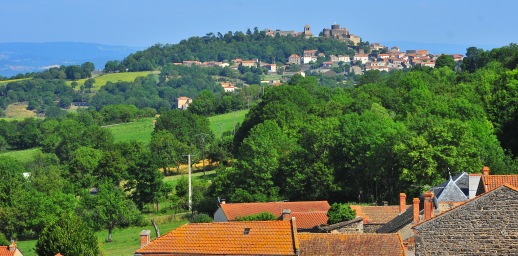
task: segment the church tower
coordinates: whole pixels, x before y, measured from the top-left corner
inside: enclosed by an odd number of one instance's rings
[[[304,33],[307,35],[311,34],[310,26],[307,24],[304,26]]]

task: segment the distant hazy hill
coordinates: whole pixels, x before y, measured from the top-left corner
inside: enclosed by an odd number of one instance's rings
[[[137,51],[146,49],[146,47],[137,47],[115,46],[87,43],[57,42],[51,43],[0,43],[0,75],[5,76],[11,76],[20,73],[39,71],[53,65],[64,65],[81,64],[87,61],[94,63],[96,69],[102,69],[108,60],[121,60],[128,55]]]
[[[474,47],[481,48],[485,50],[490,50],[494,48],[502,47],[502,45],[463,45],[455,44],[433,43],[414,42],[408,41],[381,41],[380,44],[387,47],[398,46],[401,51],[412,50],[419,50],[417,49],[429,50],[429,53],[436,54],[443,54],[441,53],[450,54],[459,54],[466,55],[466,49],[470,47]]]

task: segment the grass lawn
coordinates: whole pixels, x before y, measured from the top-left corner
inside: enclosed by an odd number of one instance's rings
[[[220,126],[216,123],[225,123],[222,127],[222,132],[229,131],[233,131],[234,127],[234,113],[232,112],[228,113],[209,117],[210,125],[210,127],[212,131],[217,138],[219,138],[220,134]],[[235,115],[236,125],[238,124],[236,123],[242,123],[245,117],[249,110],[245,108],[245,110],[236,111],[236,117]]]
[[[123,229],[115,229],[112,234],[113,243],[108,243],[104,242],[108,239],[108,232],[107,230],[96,232],[95,234],[103,243],[102,247],[108,256],[133,256],[135,251],[140,247],[140,238],[139,233],[143,230],[151,230],[151,239],[156,238],[156,234],[152,225],[143,227],[134,227]],[[32,240],[30,241],[21,241],[17,243],[22,253],[26,256],[37,256],[33,249],[34,249],[37,240]],[[165,224],[157,224],[158,227],[162,235],[188,222],[186,219]]]
[[[27,110],[28,105],[26,104],[21,105],[23,104],[18,105],[10,104],[4,111],[6,117],[11,118],[19,118],[36,117],[37,115],[36,113],[30,110]]]
[[[182,174],[180,175],[168,176],[164,178],[164,181],[168,182],[172,182],[175,181],[183,176],[188,177],[188,174]],[[201,172],[197,172],[190,175],[193,180],[198,179],[202,179],[204,178],[203,173],[203,171],[199,171]],[[206,176],[208,180],[211,180],[216,177],[216,171],[214,170],[210,171],[206,171]]]
[[[153,120],[156,118],[142,118],[144,119],[139,119],[132,123],[123,124],[112,126],[106,128],[111,131],[115,138],[115,142],[135,140],[139,142],[142,142],[147,145],[151,139],[151,134],[153,131]]]
[[[0,152],[0,156],[5,156],[13,158],[19,161],[20,162],[26,162],[32,159],[34,152],[39,149],[37,148],[30,148],[32,149],[20,150],[6,151]]]
[[[119,81],[122,81],[131,82],[135,80],[135,78],[142,76],[146,76],[149,74],[159,74],[159,71],[143,71],[141,72],[129,72],[121,73],[105,74],[100,76],[94,77],[95,81],[94,86],[91,90],[100,90],[100,87],[105,85],[107,82],[111,82],[115,83]],[[78,90],[83,83],[88,79],[77,80],[78,86],[74,89]],[[70,84],[74,81],[66,81],[67,85],[72,85]]]

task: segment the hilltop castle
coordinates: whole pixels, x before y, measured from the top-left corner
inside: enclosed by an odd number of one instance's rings
[[[307,23],[304,27],[303,32],[298,33],[294,30],[290,31],[277,31],[271,30],[267,28],[265,30],[266,34],[273,37],[274,37],[278,32],[280,36],[285,36],[289,35],[296,36],[302,35],[304,33],[307,39],[308,38],[314,35],[311,33],[311,29],[309,25]]]

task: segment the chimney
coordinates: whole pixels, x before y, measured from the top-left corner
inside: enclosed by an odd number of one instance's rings
[[[359,54],[363,55],[364,53],[364,49],[359,49]]]
[[[406,210],[406,194],[404,193],[400,193],[400,194],[399,198],[400,196],[399,212],[401,213]]]
[[[424,199],[425,197],[424,204],[424,220],[426,220],[432,217],[433,217],[433,196],[433,192],[429,191],[428,191],[424,193]]]
[[[419,222],[419,207],[420,199],[418,198],[414,198],[413,201],[413,222]]]
[[[489,175],[489,171],[490,171],[489,167],[485,166],[487,167],[483,167],[483,171],[482,169],[483,172],[483,175]]]
[[[282,220],[290,220],[290,218],[291,210],[289,209],[283,209],[282,212]]]
[[[403,245],[404,243],[404,247],[405,251],[408,251],[408,242],[404,242]]]
[[[388,201],[382,201],[383,206],[388,206]]]
[[[150,230],[142,230],[144,231],[140,232],[140,236],[141,246],[139,247],[142,247],[148,244],[149,244],[150,240]]]
[[[11,244],[9,246],[9,251],[12,252],[16,251],[17,247],[14,241],[15,240],[11,240]]]
[[[226,202],[226,200],[225,199],[221,199],[220,205],[221,204],[225,204]]]

